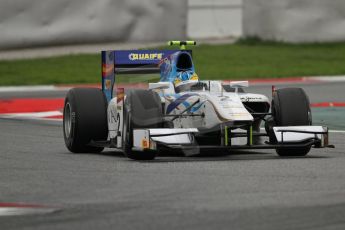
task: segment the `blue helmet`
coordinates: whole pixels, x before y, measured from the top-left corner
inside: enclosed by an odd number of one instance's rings
[[[192,58],[189,52],[185,51],[178,51],[163,60],[160,65],[161,73],[161,77],[160,81],[167,81],[173,83],[177,92],[182,91],[188,90],[193,85],[198,82],[198,77],[195,72],[193,63]]]
[[[173,83],[177,92],[189,90],[191,86],[195,84],[199,81],[198,78],[197,74],[193,71],[182,71],[178,72]]]

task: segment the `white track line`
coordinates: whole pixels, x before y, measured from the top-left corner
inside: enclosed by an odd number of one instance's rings
[[[0,207],[0,216],[10,216],[25,215],[40,214],[49,213],[55,211],[55,209],[49,208],[39,208],[17,207]]]
[[[8,113],[0,114],[1,117],[8,118],[45,118],[55,116],[61,116],[63,115],[62,112],[58,111],[46,111],[48,112],[43,112],[25,113]]]
[[[54,91],[59,90],[56,86],[52,85],[43,85],[41,86],[7,86],[9,87],[5,86],[0,87],[0,92],[31,92],[48,91]]]
[[[319,76],[315,77],[307,77],[307,79],[320,81],[323,82],[344,82],[345,80],[345,76]]]
[[[327,132],[332,133],[345,133],[345,130],[330,130]]]

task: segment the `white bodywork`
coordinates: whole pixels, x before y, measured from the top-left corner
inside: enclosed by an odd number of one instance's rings
[[[149,89],[158,93],[164,106],[164,111],[168,116],[164,119],[173,121],[173,128],[157,129],[138,129],[133,131],[133,147],[140,149],[156,149],[156,142],[175,145],[176,144],[193,144],[193,134],[198,132],[198,128],[211,128],[217,125],[235,121],[250,122],[255,119],[242,103],[247,102],[260,102],[269,103],[269,99],[265,95],[238,92],[238,88],[244,87],[248,86],[248,82],[234,82],[230,85],[236,88],[235,92],[224,92],[221,81],[205,81],[208,85],[208,90],[204,88],[198,91],[183,92],[176,94],[172,83],[168,82],[149,83]],[[324,139],[324,135],[327,131],[321,126],[294,126],[290,127],[274,127],[274,132],[278,142],[281,142],[283,137],[284,143],[291,143],[306,140],[312,138]],[[123,99],[119,102],[115,96],[109,103],[108,108],[108,117],[109,139],[116,140],[116,147],[121,149],[123,124]],[[295,133],[293,130],[300,131],[317,132],[320,134],[302,133]],[[179,116],[173,119],[173,115],[180,115],[183,114],[191,114],[199,116]],[[177,103],[182,98],[183,102]],[[280,131],[285,130],[282,135]]]
[[[173,84],[169,82],[149,83],[149,89],[158,93],[161,97],[161,101],[165,106],[165,110],[166,112],[170,104],[180,97],[187,94],[193,94],[182,103],[178,105],[171,111],[169,111],[169,115],[177,115],[186,109],[185,103],[191,105],[198,101],[194,108],[201,106],[198,110],[192,113],[200,115],[204,113],[204,117],[181,117],[174,120],[174,128],[196,128],[201,127],[210,128],[218,124],[230,121],[252,121],[253,117],[243,105],[243,102],[255,101],[256,102],[269,102],[268,98],[264,95],[245,93],[233,93],[225,92],[220,81],[208,81],[209,86],[209,90],[205,90],[188,92],[183,92],[176,95]],[[118,104],[116,96],[108,103],[108,116],[109,138],[115,138],[122,129],[122,113],[123,101]]]
[[[161,95],[162,103],[165,103],[165,111],[169,112],[170,115],[177,115],[186,109],[185,103],[191,105],[196,102],[199,101],[193,108],[201,106],[197,111],[193,112],[195,114],[205,114],[205,117],[182,117],[174,120],[174,127],[179,128],[212,127],[218,124],[230,121],[252,121],[253,117],[244,106],[243,102],[270,102],[266,96],[257,94],[229,92],[224,92],[221,81],[202,81],[208,85],[209,90],[205,90],[185,92],[180,93],[176,96],[173,84],[168,82],[158,83],[150,83],[149,88]],[[175,101],[175,100],[184,95],[192,95],[186,99],[184,103],[179,104],[176,108],[171,111],[168,110],[169,105]]]
[[[147,148],[151,149],[155,149],[156,147],[155,143],[158,142],[168,144],[176,144],[174,145],[183,144],[191,144],[193,141],[193,137],[191,134],[198,132],[198,129],[194,128],[182,129],[178,129],[160,128],[158,129],[140,129],[134,130],[133,139],[133,147],[141,150]]]
[[[322,140],[323,140],[324,135],[323,135],[327,130],[328,129],[322,126],[286,126],[284,127],[273,127],[274,132],[278,143],[291,142],[297,142],[304,141],[309,139],[316,138]],[[307,133],[302,133],[302,132],[306,132]]]

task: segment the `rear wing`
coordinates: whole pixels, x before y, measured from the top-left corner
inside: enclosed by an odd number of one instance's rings
[[[108,102],[112,99],[113,95],[113,88],[115,83],[116,75],[121,73],[132,74],[159,73],[160,71],[159,64],[171,55],[181,50],[121,50],[117,51],[111,50],[109,51],[102,51],[102,90],[105,94]]]

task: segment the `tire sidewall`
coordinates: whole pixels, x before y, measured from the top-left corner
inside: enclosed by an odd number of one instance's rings
[[[123,123],[124,121],[123,130],[122,141],[123,151],[126,156],[129,157],[130,153],[132,152],[131,147],[132,149],[131,134],[132,132],[130,118],[130,110],[129,97],[127,97],[124,104],[124,116]]]
[[[76,135],[77,129],[76,130],[77,125],[77,121],[76,116],[77,111],[76,110],[76,106],[75,99],[73,91],[70,91],[67,96],[65,101],[63,115],[65,118],[66,114],[66,105],[69,104],[71,112],[71,123],[70,132],[68,136],[67,135],[65,131],[65,119],[63,119],[63,131],[64,135],[65,143],[67,147],[70,151],[75,151],[75,149],[73,149],[74,144],[77,138],[77,133]]]
[[[279,90],[278,90],[273,93],[272,107],[272,114],[274,118],[276,126],[294,126],[291,124],[287,124],[285,123],[287,119],[288,118],[292,116],[294,115],[292,114],[288,115],[286,114],[282,114],[282,110],[288,113],[289,111],[286,110],[286,104],[283,110],[281,106],[281,97],[283,97],[283,92],[279,92]],[[298,107],[302,106],[303,106],[306,111],[305,117],[299,118],[303,120],[302,124],[297,124],[300,125],[311,125],[312,123],[312,119],[311,112],[309,104],[309,98],[301,88],[286,88],[282,90],[289,90],[299,91],[300,99],[299,101],[296,101],[296,103],[302,103],[297,106],[297,107],[298,108],[291,108],[291,112],[295,109],[299,109]],[[283,99],[283,101],[286,102],[286,98]],[[300,120],[297,122],[301,122]]]

